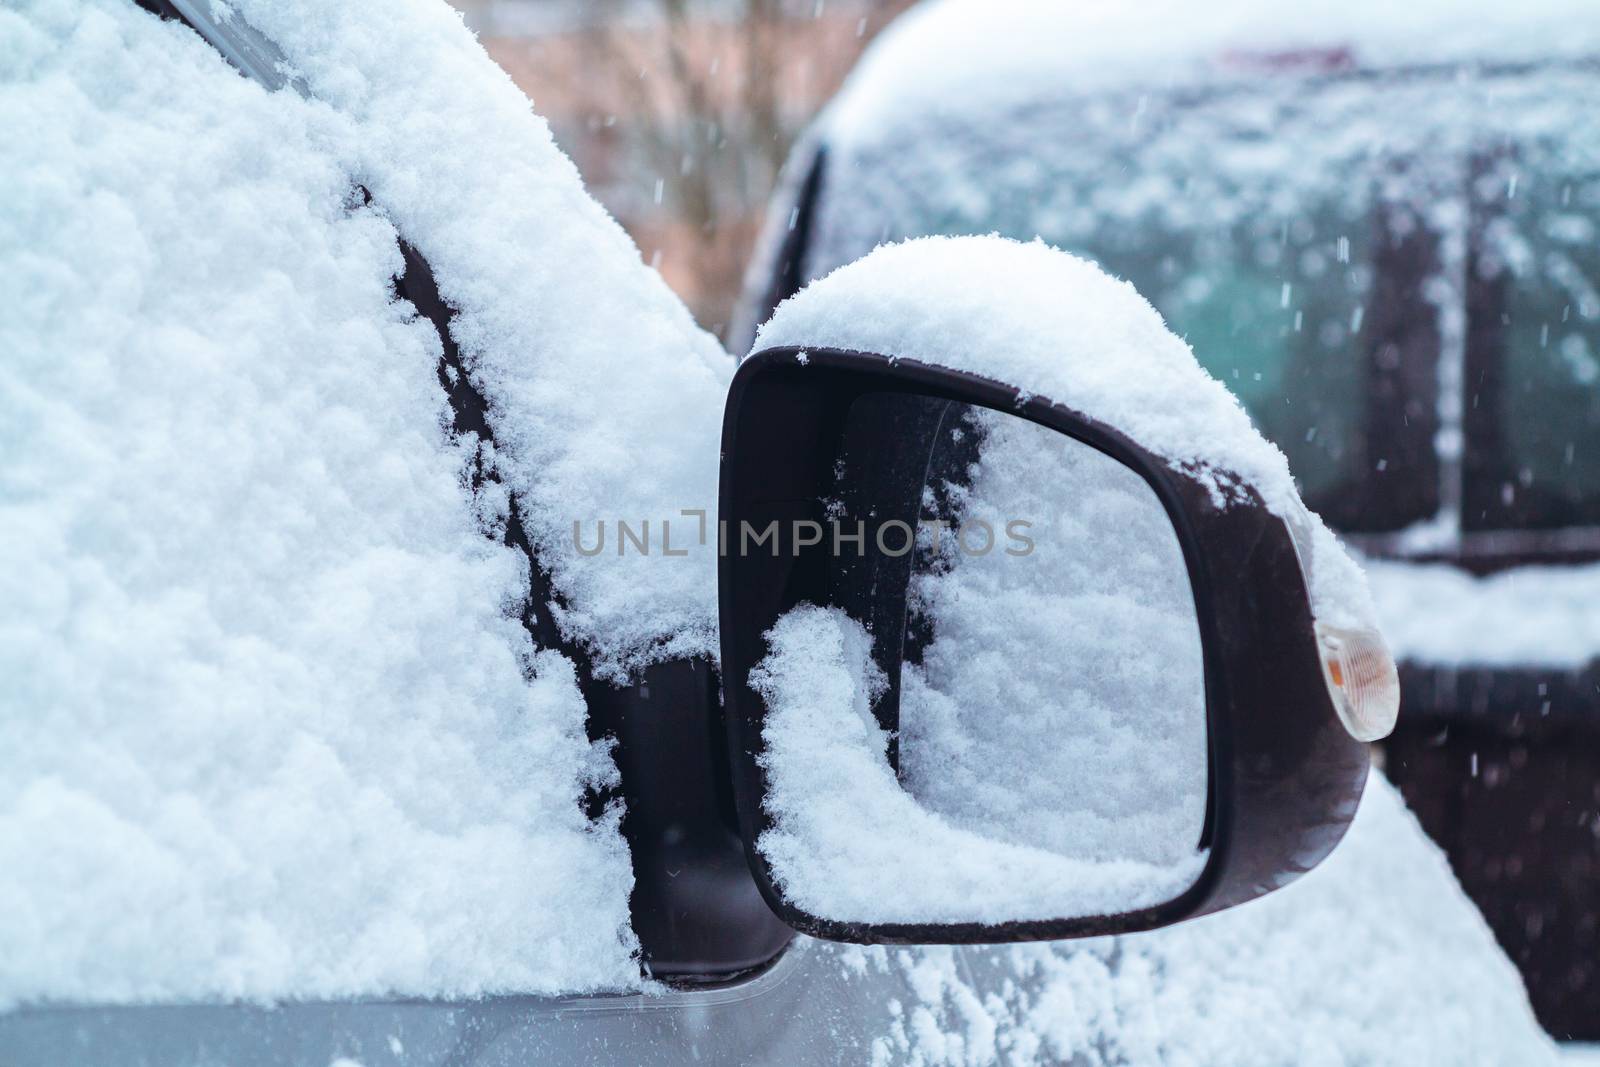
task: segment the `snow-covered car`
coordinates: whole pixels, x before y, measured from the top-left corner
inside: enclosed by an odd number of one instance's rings
[[[1555,1034],[1600,1041],[1600,793],[1600,280],[1600,21],[1587,3],[1275,5],[1244,0],[1215,4],[1038,5],[944,0],[913,9],[874,47],[793,159],[747,294],[743,340],[780,300],[880,243],[924,235],[997,233],[1079,252],[1136,285],[1287,456],[1307,502],[1365,554],[1381,618],[1401,664],[1405,714],[1386,748],[1387,767],[1523,972],[1542,1020]]]
[[[786,302],[736,368],[592,199],[525,100],[442,2],[336,5],[274,0],[25,0],[0,10],[0,262],[15,300],[0,325],[0,1058],[8,1064],[1015,1063],[1533,1063],[1553,1057],[1508,961],[1365,750],[1394,723],[1396,687],[1360,570],[1298,496],[1285,462],[1140,295],[1081,258],[994,237],[910,242],[875,251]]]

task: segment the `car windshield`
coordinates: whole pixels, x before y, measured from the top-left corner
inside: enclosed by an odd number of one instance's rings
[[[1600,124],[1570,103],[1595,88],[1588,70],[1477,72],[1469,91],[1438,94],[1439,73],[1256,78],[1183,91],[1110,93],[1019,106],[1006,118],[941,113],[872,142],[848,145],[849,164],[829,168],[806,273],[817,276],[883,240],[933,233],[993,232],[1047,242],[1089,257],[1134,284],[1193,346],[1200,362],[1232,388],[1263,432],[1285,451],[1309,504],[1346,531],[1385,532],[1432,524],[1452,531],[1600,523],[1600,248],[1594,240],[1600,217]]]

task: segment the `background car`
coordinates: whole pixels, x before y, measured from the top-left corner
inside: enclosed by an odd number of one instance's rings
[[[1523,973],[1542,1021],[1555,1035],[1600,1040],[1600,565],[1600,240],[1600,123],[1588,103],[1600,89],[1600,25],[1580,6],[1554,0],[1505,11],[1370,4],[1292,12],[1244,1],[1192,12],[1159,2],[1109,10],[945,2],[913,10],[873,49],[795,155],[750,279],[741,340],[780,300],[880,243],[919,235],[996,232],[1085,254],[1138,287],[1288,456],[1308,503],[1365,553],[1386,631],[1402,662],[1403,712],[1384,764]]]

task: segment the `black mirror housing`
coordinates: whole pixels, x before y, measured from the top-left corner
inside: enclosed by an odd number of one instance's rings
[[[1117,429],[1039,396],[970,373],[876,354],[824,349],[773,348],[754,354],[741,365],[728,394],[723,430],[720,505],[723,539],[719,577],[725,715],[736,805],[748,860],[765,902],[788,924],[812,936],[860,943],[965,943],[1057,939],[1150,930],[1248,901],[1289,883],[1329,855],[1354,817],[1369,768],[1368,746],[1352,737],[1338,716],[1323,675],[1308,591],[1290,528],[1243,483],[1225,502],[1215,494],[1216,471],[1205,480],[1153,454]],[[868,394],[899,393],[977,405],[1014,415],[1081,442],[1136,472],[1153,490],[1173,523],[1193,588],[1203,649],[1209,779],[1203,835],[1206,864],[1190,888],[1165,903],[1128,912],[1015,922],[938,924],[843,922],[810,914],[785,897],[757,843],[771,825],[763,736],[766,705],[749,680],[766,651],[764,637],[785,612],[803,603],[842,608],[899,644],[906,613],[902,563],[891,557],[850,558],[830,551],[829,539],[750,543],[748,532],[825,520],[846,414],[857,399]],[[878,714],[894,716],[898,669],[887,656],[890,691]],[[895,480],[874,485],[867,469],[857,490],[876,495]],[[888,512],[915,506],[915,501],[883,499]],[[886,424],[882,432],[891,436],[907,429]]]

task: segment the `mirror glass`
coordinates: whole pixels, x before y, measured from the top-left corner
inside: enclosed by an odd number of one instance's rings
[[[759,844],[786,896],[820,918],[883,923],[994,923],[1115,914],[1163,903],[1193,884],[1205,864],[1202,842],[1209,783],[1202,646],[1187,568],[1167,511],[1142,476],[1087,444],[1011,414],[933,398],[887,393],[862,396],[848,414],[834,471],[835,496],[823,503],[836,531],[866,533],[863,553],[848,538],[832,547],[834,601],[791,609],[768,636],[771,652],[751,680],[769,706],[765,728],[769,829]]]

